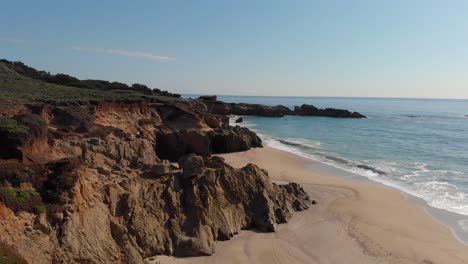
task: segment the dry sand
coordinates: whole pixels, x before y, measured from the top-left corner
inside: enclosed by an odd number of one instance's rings
[[[248,163],[254,163],[267,170],[272,180],[278,182],[297,182],[302,184],[306,190],[318,203],[306,211],[295,213],[288,223],[280,225],[276,233],[257,233],[253,231],[243,231],[229,241],[218,242],[215,255],[209,257],[179,258],[158,256],[153,263],[218,263],[325,263],[410,263],[433,264],[468,263],[468,247],[457,240],[449,229],[430,216],[423,207],[410,201],[398,190],[369,182],[356,182],[332,176],[319,175],[308,170],[303,166],[311,161],[286,152],[266,147],[261,149],[254,149],[246,152],[222,155],[228,163],[235,167],[241,167]]]

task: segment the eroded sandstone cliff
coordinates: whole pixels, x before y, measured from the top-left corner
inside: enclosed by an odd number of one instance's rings
[[[265,171],[252,164],[240,169],[233,168],[212,154],[246,150],[252,147],[261,147],[261,140],[248,128],[230,127],[226,116],[210,113],[203,102],[191,100],[162,101],[151,99],[74,102],[38,102],[21,106],[17,112],[3,112],[0,129],[0,171],[0,246],[15,251],[31,263],[142,263],[144,258],[160,254],[183,256],[210,255],[215,252],[215,241],[228,239],[243,229],[254,228],[264,232],[274,232],[278,223],[285,223],[294,211],[307,209],[312,201],[298,184],[278,185],[270,182]]]

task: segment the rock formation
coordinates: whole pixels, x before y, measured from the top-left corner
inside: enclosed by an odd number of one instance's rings
[[[215,252],[215,241],[229,239],[243,229],[255,228],[263,232],[274,232],[277,224],[285,223],[294,211],[307,209],[312,203],[309,197],[299,185],[293,183],[282,185],[270,183],[267,172],[252,164],[237,170],[211,154],[241,151],[263,146],[259,137],[247,128],[229,126],[227,116],[208,113],[205,105],[195,101],[159,102],[161,101],[135,100],[92,102],[50,102],[25,105],[21,113],[4,115],[0,123],[1,158],[0,163],[0,247],[11,251],[32,263],[142,263],[145,258],[160,254],[183,256],[211,255]],[[26,201],[17,197],[28,197]]]
[[[329,108],[323,109],[319,109],[311,105],[304,104],[300,106],[295,106],[294,111],[295,115],[308,116],[322,116],[326,117],[347,118],[365,118],[367,117],[357,112],[352,112],[348,110]]]
[[[204,96],[200,96],[198,99],[206,101],[210,101],[212,102],[217,101],[217,96],[215,95],[206,95]]]
[[[253,132],[247,128],[236,126],[237,127],[219,128],[207,131],[192,129],[185,129],[167,132],[158,130],[156,138],[156,152],[159,157],[173,161],[177,161],[183,156],[191,153],[195,153],[198,155],[207,156],[213,153],[226,153],[244,151],[254,147],[262,147],[261,139]]]
[[[281,105],[273,106],[269,106],[258,104],[234,103],[225,103],[220,101],[204,100],[203,102],[207,107],[208,111],[215,114],[229,115],[265,116],[263,117],[282,117],[288,115],[311,116],[318,116],[342,118],[365,118],[367,117],[357,112],[352,112],[347,110],[330,108],[323,109],[319,109],[311,105],[304,104],[300,106],[295,106],[293,111],[285,106]]]
[[[261,139],[249,128],[229,125],[229,114],[274,117],[292,115],[363,118],[359,113],[336,109],[318,109],[309,105],[303,105],[292,110],[284,106],[224,103],[217,100],[217,96],[203,96],[198,99],[181,99],[179,95],[149,88],[141,83],[132,85],[96,80],[82,80],[63,74],[53,75],[33,69],[23,64],[0,60],[0,173],[0,252],[6,252],[11,260],[34,263],[143,263],[144,259],[159,254],[186,256],[210,255],[214,253],[216,241],[229,239],[244,229],[254,228],[261,232],[275,232],[277,224],[285,223],[294,211],[306,210],[311,204],[315,204],[298,184],[290,183],[281,185],[270,182],[267,172],[252,164],[236,169],[212,154],[234,152],[262,146]]]

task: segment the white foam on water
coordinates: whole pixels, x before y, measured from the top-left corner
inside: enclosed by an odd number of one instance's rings
[[[239,116],[233,116],[229,119],[231,124],[246,127],[256,132],[257,134],[267,146],[292,153],[339,169],[353,174],[362,176],[379,183],[396,188],[410,194],[425,200],[430,206],[437,208],[464,215],[468,215],[468,194],[459,189],[455,184],[445,181],[440,181],[441,175],[448,179],[452,176],[464,176],[463,172],[447,170],[431,170],[427,164],[421,162],[393,161],[384,160],[372,161],[365,160],[359,163],[349,160],[338,155],[323,150],[319,141],[314,141],[302,138],[276,138],[269,135],[260,133],[255,127],[257,125],[249,121],[246,117],[242,123],[234,123]]]
[[[338,155],[326,153],[321,148],[320,142],[313,141],[301,138],[275,138],[265,134],[258,134],[267,146],[285,151],[320,162],[351,173],[363,176],[369,179],[401,190],[405,192],[425,200],[430,206],[441,209],[464,215],[468,215],[468,195],[461,190],[454,184],[446,181],[436,180],[436,176],[445,175],[463,175],[462,172],[446,170],[430,170],[427,164],[423,163],[409,163],[393,161],[363,161],[363,164],[343,158]],[[406,165],[408,172],[403,174],[400,167]]]
[[[464,220],[459,220],[457,223],[462,229],[464,232],[468,233],[468,219],[462,219]]]
[[[243,116],[232,115],[230,116],[229,117],[229,125],[232,126],[237,126],[246,127],[253,130],[252,128],[256,127],[257,125],[254,123],[250,122]],[[243,120],[241,123],[236,123],[235,121],[242,116]]]

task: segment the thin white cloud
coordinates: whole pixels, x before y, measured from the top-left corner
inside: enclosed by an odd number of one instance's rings
[[[175,61],[176,59],[177,58],[173,57],[162,56],[147,52],[135,51],[126,50],[120,49],[106,49],[98,48],[84,47],[74,46],[73,49],[79,51],[83,52],[102,53],[112,54],[126,56],[132,57],[143,58],[154,60]]]
[[[26,41],[22,39],[5,38],[4,38],[0,38],[0,42],[4,42],[11,43],[21,44],[26,43]]]

